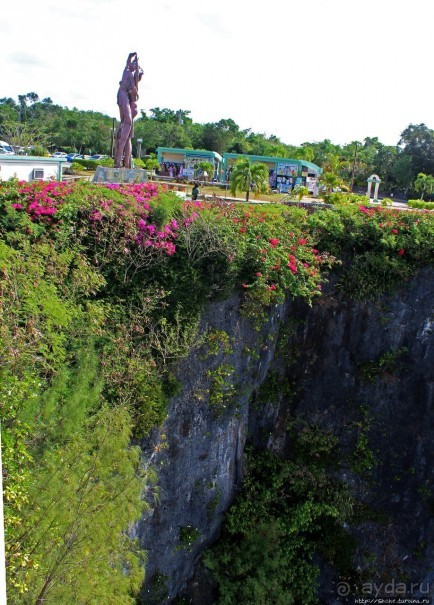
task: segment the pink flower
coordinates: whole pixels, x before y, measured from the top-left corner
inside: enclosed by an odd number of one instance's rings
[[[270,237],[269,242],[272,248],[276,247],[280,242],[280,240],[276,238],[271,238]]]
[[[91,220],[96,221],[101,221],[103,217],[102,213],[98,211],[94,211],[91,216]]]
[[[176,249],[175,245],[169,242],[167,242],[165,246],[165,250],[167,255],[172,255],[175,253]]]

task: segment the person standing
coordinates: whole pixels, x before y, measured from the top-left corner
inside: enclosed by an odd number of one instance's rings
[[[199,187],[197,182],[195,182],[192,191],[192,200],[197,200],[199,193]]]

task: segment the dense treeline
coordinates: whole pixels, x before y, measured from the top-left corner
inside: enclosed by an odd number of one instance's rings
[[[337,145],[328,140],[303,143],[300,147],[284,143],[275,135],[268,136],[253,132],[249,129],[243,130],[231,119],[222,119],[217,122],[201,124],[192,121],[189,111],[155,107],[151,109],[149,115],[142,111],[135,124],[135,138],[143,138],[143,147],[148,154],[154,153],[159,146],[213,150],[220,153],[230,152],[279,157],[307,159],[336,174],[349,185],[365,187],[367,177],[374,173],[378,174],[383,181],[382,190],[385,194],[398,193],[409,195],[414,193],[413,187],[418,174],[434,175],[434,131],[424,124],[410,125],[402,131],[399,141],[393,146],[383,144],[375,137],[368,137],[361,141],[355,141],[343,146]],[[57,105],[49,98],[41,100],[35,92],[19,95],[17,102],[12,98],[0,98],[0,137],[15,145],[32,146],[39,152],[45,148],[51,151],[56,149],[73,152],[110,154],[112,141],[113,118],[97,112],[71,109]]]

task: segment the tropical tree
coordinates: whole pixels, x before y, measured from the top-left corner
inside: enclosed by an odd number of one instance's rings
[[[231,119],[223,119],[216,123],[206,123],[203,128],[202,139],[202,144],[203,148],[215,151],[221,154],[225,152],[237,138],[239,130],[238,125]]]
[[[2,137],[11,145],[19,147],[26,147],[33,146],[46,147],[48,140],[47,135],[42,132],[39,126],[26,122],[7,122],[2,125],[1,130]]]
[[[339,188],[343,188],[348,189],[344,182],[340,176],[333,172],[324,172],[319,179],[322,185],[324,185],[326,189],[326,193],[332,193],[334,189]]]
[[[324,172],[331,172],[336,173],[340,170],[341,164],[340,157],[338,153],[327,153],[323,162],[322,167]]]
[[[203,161],[198,163],[196,168],[201,175],[204,176],[205,171],[206,172],[208,176],[212,178],[214,171],[214,167],[212,163],[207,161]],[[202,179],[207,181],[207,178]]]
[[[420,199],[423,199],[424,194],[426,193],[430,196],[434,190],[434,178],[432,175],[428,175],[423,173],[419,173],[414,183],[414,187],[415,191],[419,192],[420,190],[421,194]]]
[[[308,188],[304,186],[300,186],[300,185],[296,187],[295,186],[294,193],[297,198],[299,202],[301,202],[303,197],[307,196],[309,192]]]
[[[434,174],[434,130],[430,129],[424,124],[414,125],[410,124],[401,134],[399,145],[402,149],[404,154],[410,156],[412,161],[412,165],[414,169],[414,175],[421,173],[428,174]]]
[[[395,183],[397,188],[404,191],[406,195],[411,187],[416,174],[414,170],[413,164],[411,156],[410,156],[402,152],[397,155],[397,157],[391,169],[391,176]]]
[[[298,159],[306,160],[307,161],[312,162],[315,154],[315,151],[313,147],[307,143],[303,143],[300,148],[296,151],[295,156]]]
[[[252,163],[249,158],[241,158],[234,163],[230,181],[230,189],[232,194],[236,195],[237,189],[246,193],[246,202],[250,201],[249,200],[250,187],[254,187],[256,192],[264,192],[268,190],[269,184],[269,173],[266,165],[258,162]]]

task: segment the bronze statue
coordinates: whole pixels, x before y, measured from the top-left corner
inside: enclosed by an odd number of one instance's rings
[[[132,158],[132,147],[131,140],[134,134],[134,127],[133,122],[138,112],[137,106],[138,94],[138,84],[141,79],[143,72],[138,63],[138,57],[136,51],[129,54],[120,84],[117,96],[117,102],[119,106],[120,116],[120,124],[116,133],[116,140],[114,164],[115,167],[122,167],[122,158],[124,168],[131,168]]]

